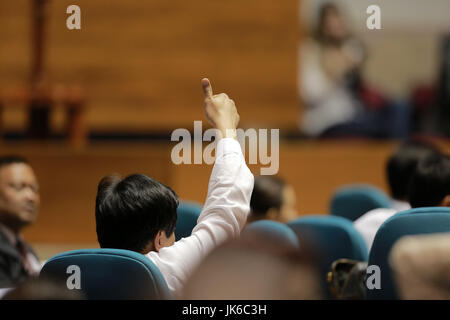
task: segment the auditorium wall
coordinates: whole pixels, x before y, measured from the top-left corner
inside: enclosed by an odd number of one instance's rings
[[[168,131],[181,127],[192,127],[193,120],[203,119],[200,79],[209,76],[217,93],[226,91],[237,102],[244,127],[263,126],[297,128],[298,104],[296,93],[296,52],[298,35],[298,1],[240,0],[215,1],[207,0],[183,1],[102,0],[49,1],[45,58],[48,81],[65,85],[80,85],[85,89],[88,103],[88,125],[92,132],[143,132]],[[3,43],[0,52],[0,89],[25,85],[28,81],[30,61],[30,13],[32,1],[26,0],[0,1],[0,37]],[[6,130],[22,130],[26,123],[25,113],[21,104],[7,107],[5,114]],[[66,7],[75,3],[81,7],[81,30],[67,30],[66,25]],[[57,131],[63,127],[64,115],[60,109],[53,116],[53,126]]]
[[[174,165],[170,159],[171,146],[166,144],[145,144],[123,145],[115,143],[111,145],[95,145],[79,150],[68,149],[63,146],[24,145],[3,146],[1,153],[21,153],[29,158],[38,176],[41,186],[42,206],[40,215],[36,224],[25,232],[27,238],[35,242],[75,243],[96,241],[94,212],[96,188],[100,178],[107,174],[116,173],[124,176],[133,173],[142,173],[147,174],[171,186],[182,199],[203,202],[206,196],[209,176],[213,167],[209,165]],[[346,183],[370,183],[387,191],[384,169],[386,159],[395,146],[393,142],[370,142],[356,141],[345,143],[338,141],[284,143],[280,146],[280,175],[293,185],[298,199],[298,214],[328,214],[329,200],[336,188]],[[258,166],[252,164],[250,168],[255,175],[260,173]],[[450,153],[450,144],[443,143],[444,150]]]

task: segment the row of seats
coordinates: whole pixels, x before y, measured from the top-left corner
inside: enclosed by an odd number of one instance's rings
[[[256,222],[247,228],[259,228],[261,232],[275,235],[279,239],[284,237],[286,241],[291,241],[293,245],[297,245],[292,239],[292,230],[298,237],[300,246],[303,241],[313,243],[320,254],[318,261],[321,275],[324,280],[334,261],[345,258],[360,261],[368,261],[368,265],[375,265],[379,267],[381,272],[381,289],[367,289],[366,294],[367,299],[399,299],[389,262],[389,254],[395,243],[402,237],[412,235],[450,232],[450,208],[444,207],[431,207],[427,208],[418,208],[405,211],[393,216],[384,223],[377,233],[369,255],[361,235],[356,230],[350,220],[336,216],[307,216],[296,219],[284,226],[284,236],[281,232],[282,228],[280,223],[270,221]]]
[[[354,227],[351,219],[330,215],[318,215],[304,216],[285,224],[267,220],[258,221],[250,224],[244,229],[242,236],[259,234],[265,238],[268,243],[276,243],[278,247],[282,246],[293,249],[301,247],[303,242],[312,245],[319,256],[317,260],[320,274],[324,282],[333,262],[343,258],[360,261],[368,261],[368,265],[378,265],[381,271],[381,290],[367,290],[367,299],[397,299],[397,294],[388,260],[390,251],[397,240],[406,235],[445,232],[450,232],[450,208],[433,207],[413,209],[395,215],[383,224],[376,235],[370,255],[361,236]],[[131,251],[111,249],[87,249],[62,253],[48,260],[41,272],[42,277],[57,275],[64,279],[68,279],[67,268],[71,265],[77,265],[83,271],[82,276],[83,290],[87,299],[120,299],[132,297],[147,299],[170,299],[170,294],[162,275],[153,263],[142,255]],[[189,236],[197,221],[201,208],[199,204],[184,202],[179,205],[177,225],[175,230],[176,240]],[[128,289],[133,287],[133,293]]]

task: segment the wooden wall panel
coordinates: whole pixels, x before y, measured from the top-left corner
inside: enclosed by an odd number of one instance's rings
[[[262,126],[296,128],[298,109],[296,91],[296,67],[298,27],[298,0],[286,0],[279,2],[268,0],[214,0],[174,1],[158,0],[76,0],[54,0],[50,2],[47,46],[48,79],[63,84],[80,84],[86,89],[90,108],[88,119],[90,129],[98,131],[134,131],[170,130],[180,127],[191,128],[194,119],[203,120],[200,79],[205,76],[211,77],[216,92],[226,91],[237,103],[244,126]],[[24,84],[27,79],[29,60],[29,14],[31,0],[1,1],[0,8],[0,87]],[[82,12],[82,30],[68,30],[65,25],[66,7],[71,4],[80,5]],[[23,128],[24,117],[21,110],[10,109],[7,113],[7,128]],[[55,126],[60,127],[62,116],[55,116]]]
[[[39,179],[41,192],[41,208],[37,223],[26,231],[27,236],[32,240],[40,242],[62,243],[69,242],[96,242],[95,223],[95,198],[98,183],[103,176],[113,173],[117,173],[123,176],[135,173],[143,173],[151,176],[166,184],[171,184],[170,159],[170,154],[167,147],[152,146],[150,149],[144,146],[136,147],[123,145],[107,146],[94,146],[80,151],[70,150],[62,146],[43,146],[17,145],[13,147],[2,147],[0,154],[18,153],[27,157],[32,164]]]
[[[208,165],[173,165],[170,159],[171,145],[146,144],[126,145],[114,143],[100,145],[76,151],[59,146],[27,145],[3,146],[0,154],[13,153],[20,153],[30,158],[40,180],[42,200],[42,210],[37,223],[26,231],[26,237],[35,242],[70,243],[95,242],[94,204],[97,184],[102,176],[115,172],[125,175],[138,172],[145,173],[171,186],[182,199],[204,202],[207,192],[208,182],[212,167]],[[337,187],[348,183],[370,183],[387,191],[384,169],[385,162],[396,143],[368,142],[344,143],[340,141],[319,143],[309,142],[283,143],[280,148],[280,175],[293,185],[298,199],[298,214],[328,213],[329,199]],[[259,174],[259,167],[251,164],[250,168],[254,174]],[[450,143],[442,143],[443,149],[450,153]]]

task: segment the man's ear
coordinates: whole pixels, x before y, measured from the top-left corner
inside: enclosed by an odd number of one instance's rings
[[[162,233],[163,231],[161,230],[159,231],[158,231],[154,239],[154,248],[156,252],[159,252],[162,246],[162,238],[163,234]]]
[[[442,201],[441,204],[441,206],[446,207],[450,207],[450,195],[446,195]]]
[[[279,212],[278,210],[274,208],[270,208],[267,212],[266,217],[271,220],[277,221],[278,220]]]

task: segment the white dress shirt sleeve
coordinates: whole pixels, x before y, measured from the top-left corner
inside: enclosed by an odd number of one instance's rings
[[[186,281],[205,256],[221,243],[239,236],[240,232],[245,225],[250,208],[250,200],[253,188],[254,179],[245,162],[240,145],[237,140],[230,138],[224,138],[218,141],[216,152],[216,158],[209,183],[206,201],[196,225],[189,237],[181,239],[171,246],[163,248],[158,252],[152,251],[146,255],[156,264],[163,275],[172,293],[175,297],[179,296]]]

